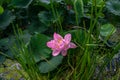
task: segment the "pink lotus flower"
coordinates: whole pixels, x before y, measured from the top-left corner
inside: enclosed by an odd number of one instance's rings
[[[68,55],[67,54],[67,50],[70,48],[76,48],[77,47],[74,43],[70,42],[71,40],[71,34],[66,34],[64,37],[64,38],[60,35],[56,33],[55,32],[53,36],[54,38],[54,39],[48,42],[47,41],[47,46],[53,50],[52,55],[55,56],[59,55],[60,53],[64,56]]]

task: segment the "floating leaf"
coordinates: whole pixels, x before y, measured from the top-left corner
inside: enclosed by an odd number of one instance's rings
[[[33,0],[12,0],[11,4],[9,5],[13,5],[18,8],[26,8],[30,5]]]
[[[49,60],[45,62],[42,62],[38,64],[40,72],[42,73],[46,73],[52,71],[58,67],[58,65],[60,65],[62,61],[63,57],[62,55],[57,55],[59,56],[53,57]]]
[[[31,37],[30,44],[31,49],[33,53],[35,61],[38,62],[41,60],[48,58],[50,56],[51,50],[46,46],[46,42],[49,41],[49,38],[46,36],[45,35],[36,33],[35,35]]]
[[[5,30],[10,23],[15,19],[15,15],[14,17],[10,11],[3,11],[5,12],[1,15],[0,16],[0,29]]]
[[[120,1],[118,0],[109,0],[106,2],[106,6],[108,10],[109,11],[115,15],[116,15],[120,16]]]
[[[100,31],[100,35],[106,37],[112,35],[116,30],[116,28],[111,24],[104,24],[103,26],[102,24]]]

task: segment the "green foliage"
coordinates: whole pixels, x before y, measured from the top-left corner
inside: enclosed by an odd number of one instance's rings
[[[48,60],[41,62],[38,64],[40,72],[43,73],[47,73],[54,70],[54,69],[58,67],[58,65],[60,65],[62,61],[63,57],[62,55],[58,55],[60,56],[53,57],[49,60]]]
[[[103,26],[102,24],[100,31],[100,35],[106,37],[112,35],[116,30],[116,28],[111,24],[104,24]]]
[[[1,39],[0,42],[0,64],[1,64],[5,61],[6,57],[9,58],[13,58],[13,54],[12,56],[10,49],[9,48],[10,45],[9,42],[10,42],[8,38],[3,38],[5,39]],[[8,45],[9,45],[9,46],[8,47]]]
[[[5,30],[10,23],[15,19],[15,16],[10,12],[12,11],[3,11],[5,12],[1,15],[0,16],[0,29]]]
[[[51,1],[53,2],[57,2],[58,3],[64,0],[40,0],[40,2],[47,4],[50,4]]]
[[[92,3],[92,0],[90,0],[89,3],[93,4],[93,5],[98,7],[102,7],[102,5],[104,2],[104,0],[94,0],[94,3]]]
[[[100,39],[103,41],[105,41],[103,42],[107,44],[107,46],[111,47],[115,45],[114,43],[110,41],[110,37],[116,32],[116,28],[111,24],[105,24],[101,26],[100,33]]]
[[[44,24],[44,25],[48,27],[52,24],[50,23],[54,23],[51,21],[55,20],[53,19],[53,15],[49,12],[45,11],[43,11],[38,14],[38,15],[40,22]]]
[[[47,8],[45,9],[50,9],[50,0],[39,0],[38,3],[39,1],[39,5],[42,5],[40,6]]]
[[[15,46],[14,45],[13,53],[14,51],[14,55],[16,58],[20,63],[23,67],[25,70],[26,68],[26,66],[23,66],[27,64],[31,66],[29,67],[32,68],[36,66],[36,69],[34,70],[38,70],[39,69],[40,71],[40,73],[47,73],[51,71],[52,71],[58,67],[58,64],[59,66],[62,61],[63,57],[63,56],[51,57],[51,50],[46,46],[47,40],[48,42],[50,38],[45,35],[37,33],[34,33],[36,34],[32,36],[28,45],[27,47],[25,43],[24,45],[24,40],[23,42],[22,38],[18,38],[21,37],[22,36],[19,32],[20,32],[19,30],[18,34],[19,37],[17,37],[17,35],[16,34],[17,39],[17,42],[22,44],[18,44],[19,47]],[[33,76],[29,74],[31,73],[29,72],[28,72],[29,76]],[[31,52],[28,51],[30,50]],[[37,68],[38,65],[38,69]],[[18,48],[20,49],[17,49]]]
[[[117,53],[120,49],[120,41],[114,48],[114,52]]]
[[[5,56],[4,56],[0,54],[0,66],[5,60]]]
[[[4,49],[7,50],[8,49],[8,45],[9,39],[7,38],[3,38],[5,39],[1,39],[0,42],[0,49]]]
[[[85,33],[88,34],[86,31],[87,30],[81,29],[77,30],[70,30],[66,32],[65,33],[65,34],[69,33],[72,34],[72,40],[82,45],[83,43],[85,46],[84,42],[86,38],[85,35]]]
[[[64,0],[39,0],[38,3],[39,1],[39,5],[40,5],[46,8],[46,9],[50,9],[50,7],[51,9],[50,4],[57,4],[61,2],[62,1]]]
[[[29,34],[30,33],[38,32],[41,33],[45,32],[48,28],[48,26],[45,26],[48,24],[44,24],[38,21],[35,21],[31,22],[31,23],[28,27]]]
[[[36,33],[35,35],[31,37],[30,43],[30,47],[33,53],[34,58],[36,62],[40,62],[38,61],[43,60],[50,57],[51,50],[46,46],[46,43],[49,39],[49,37],[45,36],[46,35]]]
[[[0,6],[0,16],[4,11],[4,10],[2,6]]]
[[[106,6],[108,10],[109,11],[115,15],[116,15],[120,16],[120,1],[118,0],[109,0],[106,2]]]
[[[62,79],[69,80],[90,80],[95,79],[96,71],[97,68],[100,64],[104,69],[107,64],[107,63],[111,61],[113,56],[117,53],[120,48],[120,43],[117,44],[111,47],[110,45],[108,48],[104,42],[108,44],[108,41],[111,36],[115,33],[116,29],[116,24],[119,28],[119,17],[118,17],[120,13],[119,8],[119,0],[107,0],[105,8],[104,2],[105,4],[105,0],[0,0],[0,36],[1,34],[0,41],[0,64],[2,64],[6,57],[9,58],[11,51],[10,52],[9,47],[13,47],[13,52],[11,52],[15,55],[15,59],[21,64],[23,68],[29,76],[30,77],[25,79],[37,80],[55,80],[59,79],[64,80]],[[51,38],[47,36],[49,35],[53,35],[54,32],[60,33],[64,35],[68,33],[72,34],[72,42],[74,42],[77,46],[78,47],[74,50],[71,49],[67,51],[69,54],[65,57],[65,61],[61,64],[62,60],[63,60],[63,56],[60,55],[55,57],[52,56],[52,50],[48,48],[46,44],[50,39]],[[13,36],[13,32],[10,23],[14,24],[18,24],[19,28],[23,29],[22,30],[22,31],[17,28],[18,30],[19,31],[15,33],[15,36]],[[40,78],[42,73],[46,73],[46,74],[41,76],[43,76],[45,76],[45,79]],[[98,38],[101,37],[104,39],[102,41]],[[111,11],[110,12],[112,13],[112,18],[111,16],[108,11]],[[56,72],[51,72],[55,70],[56,68]],[[105,58],[110,60],[104,60]],[[117,24],[114,22],[118,22]],[[107,12],[106,8],[108,9]],[[105,24],[108,23],[110,24]],[[16,37],[17,39],[14,38]]]
[[[80,17],[82,17],[84,13],[84,9],[83,6],[84,8],[83,1],[84,0],[75,0],[74,3],[74,8],[77,16],[78,15]]]
[[[10,5],[12,5],[18,8],[28,8],[28,7],[31,3],[33,0],[12,0]]]
[[[83,0],[75,0],[74,3],[74,8],[76,16],[76,21],[77,27],[79,24],[80,18],[83,17],[84,13],[84,9]]]

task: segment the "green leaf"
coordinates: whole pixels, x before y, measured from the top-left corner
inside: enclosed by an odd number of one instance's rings
[[[4,38],[0,40],[0,64],[2,64],[5,61],[6,57],[4,56],[6,55],[10,57],[13,58],[13,56],[12,53],[10,52],[10,50],[8,46],[9,45],[9,39],[8,38]],[[5,55],[3,55],[4,53]],[[3,53],[1,54],[1,53]],[[1,52],[2,51],[2,52]]]
[[[58,3],[64,0],[50,0],[52,1],[48,0],[38,0],[41,2],[48,5],[49,4],[52,2],[50,1]]]
[[[52,7],[49,5],[52,4],[51,2],[52,1],[53,2],[53,4],[56,4],[59,3],[64,0],[51,0],[51,1],[50,0],[39,0],[39,5],[40,5],[46,8],[46,9],[50,9]]]
[[[46,11],[43,11],[39,13],[38,16],[40,21],[47,26],[50,26],[53,19],[53,17],[50,13]]]
[[[114,52],[117,53],[120,49],[120,41],[114,48]]]
[[[8,49],[8,45],[9,39],[8,38],[4,38],[0,40],[0,49],[8,50],[6,49]]]
[[[60,65],[62,61],[63,57],[62,55],[57,55],[59,56],[53,57],[49,60],[48,61],[39,63],[38,66],[41,73],[46,73],[52,71],[58,67],[58,65]]]
[[[28,7],[31,3],[33,0],[12,0],[11,4],[9,5],[12,5],[18,8],[28,8]]]
[[[39,5],[46,8],[46,9],[50,9],[50,0],[39,0]]]
[[[102,6],[104,2],[103,0],[96,0],[96,4],[94,1],[94,4],[92,0],[90,0],[89,3],[93,4],[93,5],[98,7],[102,7]]]
[[[0,65],[5,61],[5,57],[6,56],[0,55]]]
[[[1,5],[0,7],[0,13],[1,15],[4,11],[3,7]]]
[[[49,41],[49,37],[45,36],[46,35],[36,33],[35,35],[31,37],[30,44],[31,50],[32,50],[35,61],[38,62],[41,60],[48,58],[50,55],[51,51],[46,45],[47,41]]]
[[[0,16],[0,29],[5,30],[10,23],[15,19],[15,15],[14,17],[10,11],[3,11],[5,12],[1,15]]]
[[[24,30],[23,33],[24,34],[19,36],[22,40],[23,38],[24,43],[28,43],[30,41],[31,35],[32,34],[29,34],[28,30]]]
[[[76,15],[79,15],[77,16],[82,17],[84,15],[84,11],[83,2],[82,0],[75,0],[74,3],[74,7]]]
[[[71,30],[64,33],[65,34],[70,33],[72,36],[72,40],[78,42],[80,44],[84,44],[85,38],[86,40],[87,35],[87,31],[86,33],[86,38],[85,36],[85,30],[79,29],[81,30]]]
[[[112,35],[116,30],[116,28],[111,24],[104,24],[103,26],[102,24],[100,31],[100,35],[106,37]]]
[[[34,22],[30,22],[32,23],[27,27],[30,33],[38,32],[41,33],[47,30],[48,28],[48,26],[45,26],[48,24],[44,24],[38,21],[32,21]]]
[[[120,1],[118,0],[109,0],[106,2],[106,6],[108,10],[109,11],[115,15],[116,15],[120,16]]]
[[[48,5],[49,3],[50,5],[50,0],[39,0],[40,2]]]
[[[13,56],[9,47],[12,47],[13,44],[9,43],[11,42],[9,38],[4,38],[0,40],[0,51],[2,51],[6,54],[4,55],[7,55],[12,58],[13,58]]]

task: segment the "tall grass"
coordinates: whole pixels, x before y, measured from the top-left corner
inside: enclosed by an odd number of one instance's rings
[[[13,28],[15,35],[16,39],[16,43],[14,43],[14,45],[11,49],[13,54],[15,58],[22,67],[22,68],[25,72],[27,75],[21,73],[21,71],[19,71],[22,76],[25,76],[23,77],[27,80],[47,80],[43,77],[42,76],[36,63],[35,62],[32,51],[31,52],[31,48],[30,50],[26,44],[25,44],[23,40],[20,36],[22,36],[23,35],[22,30],[18,28],[18,25],[14,26],[13,24]]]
[[[97,22],[97,20],[99,16],[98,14],[101,13],[102,9],[104,4],[102,4],[102,6],[98,12],[96,10],[97,7],[93,5],[96,5],[96,0],[92,0],[91,11],[91,16],[89,29],[88,32],[89,32],[88,34],[85,30],[84,34],[86,37],[84,40],[83,44],[78,44],[83,46],[82,47],[85,49],[83,51],[80,47],[79,50],[77,53],[76,58],[77,58],[76,62],[74,61],[76,64],[76,66],[74,68],[73,76],[74,78],[72,79],[77,80],[90,80],[90,79],[93,75],[96,68],[96,53],[93,53],[93,51],[96,46],[95,41],[94,42],[91,36],[94,28]],[[78,9],[77,11],[78,7],[79,7],[79,8],[83,7],[83,0],[75,0],[74,3],[74,8],[76,15],[76,25],[79,26],[79,15],[80,15],[82,14],[78,14],[80,13]],[[79,4],[75,2],[79,2],[82,3],[78,5],[82,5],[80,6],[79,6],[77,5]],[[96,12],[95,17],[93,14],[94,10]],[[81,37],[78,35],[77,38],[78,39]],[[80,9],[82,10],[84,8]],[[82,26],[85,27],[87,26]],[[88,44],[90,45],[87,45]]]
[[[61,30],[58,32],[62,32],[63,31],[62,26],[61,18],[60,14],[57,10],[55,5],[53,3],[54,0],[50,0],[50,4],[51,8],[54,18],[56,21],[56,25],[57,25],[55,29],[55,31],[58,30]],[[57,28],[58,28],[59,29],[57,29]]]
[[[99,62],[97,58],[100,53],[104,53],[98,48],[100,48],[106,43],[104,41],[101,47],[101,45],[99,45],[98,39],[99,41],[98,37],[99,39],[99,33],[98,28],[100,28],[95,25],[97,25],[98,17],[99,19],[99,14],[102,13],[103,7],[104,9],[105,1],[101,5],[101,6],[99,10],[97,8],[96,0],[92,0],[91,10],[91,14],[90,25],[88,30],[84,32],[84,35],[87,37],[83,40],[85,41],[81,44],[77,43],[77,45],[80,45],[77,50],[78,51],[71,51],[68,53],[72,53],[75,55],[68,55],[68,57],[66,69],[70,67],[70,71],[69,68],[68,71],[65,75],[64,77],[66,77],[63,79],[68,80],[88,80],[93,79],[96,71],[97,66],[98,66],[97,62]],[[100,76],[104,70],[104,69],[108,63],[112,60],[113,56],[117,53],[114,52],[118,50],[114,49],[111,53],[111,50],[107,49],[106,48],[107,52],[107,53],[104,54],[108,54],[104,56],[109,59],[107,60],[109,61],[105,61],[100,68],[99,74],[97,74],[97,78],[98,80]],[[83,0],[74,0],[73,2],[75,14],[76,14],[75,19],[76,17],[76,25],[79,26],[79,18],[82,18],[80,17],[79,16],[81,12],[79,12],[78,7],[82,10],[84,8],[80,8],[83,7]],[[95,39],[94,40],[92,39],[93,33],[93,30],[97,32],[94,32],[95,33],[97,33],[97,35],[95,35]],[[79,39],[80,37],[76,32],[76,38]],[[105,41],[107,41],[109,36],[108,35]],[[77,5],[79,4],[75,2],[80,2],[79,6]],[[97,48],[97,51],[94,50]],[[86,27],[85,25],[82,27]],[[106,47],[103,47],[103,49],[104,48]],[[63,74],[64,74],[64,73],[60,73]],[[62,68],[61,71],[62,72]],[[57,74],[56,76],[58,76]],[[74,58],[76,59],[73,59]]]

